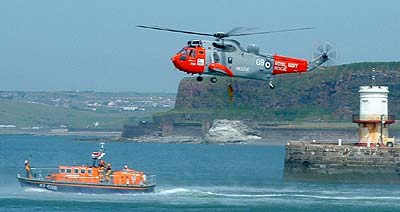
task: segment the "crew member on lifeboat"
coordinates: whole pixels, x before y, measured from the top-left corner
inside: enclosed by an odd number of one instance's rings
[[[28,160],[25,160],[25,167],[26,173],[26,177],[31,179],[32,178],[33,178],[31,171],[31,168]]]
[[[110,180],[110,176],[112,172],[111,165],[112,164],[107,164],[106,173],[106,181],[109,182]]]

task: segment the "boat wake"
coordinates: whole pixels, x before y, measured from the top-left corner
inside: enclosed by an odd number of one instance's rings
[[[153,193],[113,194],[96,194],[74,193],[53,192],[42,189],[26,188],[7,197],[32,201],[46,201],[81,202],[81,204],[89,204],[93,202],[107,202],[110,204],[130,204],[149,205],[153,204],[160,205],[170,205],[174,206],[179,205],[200,206],[209,204],[222,206],[230,205],[234,205],[242,207],[247,206],[254,206],[271,205],[278,206],[283,204],[294,206],[298,204],[316,205],[323,201],[327,204],[333,206],[338,204],[351,206],[352,205],[361,203],[366,206],[381,206],[400,207],[400,193],[386,192],[382,191],[379,196],[375,196],[362,191],[358,189],[352,190],[337,190],[329,189],[321,190],[317,188],[286,187],[276,187],[264,188],[211,186],[205,187],[169,187],[159,188]]]

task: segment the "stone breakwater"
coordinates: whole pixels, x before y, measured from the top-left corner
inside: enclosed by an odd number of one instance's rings
[[[345,182],[368,183],[400,183],[400,147],[386,148],[358,146],[353,144],[347,144],[339,146],[338,144],[295,142],[289,142],[286,146],[286,151],[284,169],[284,179],[290,181],[309,181],[332,182]]]

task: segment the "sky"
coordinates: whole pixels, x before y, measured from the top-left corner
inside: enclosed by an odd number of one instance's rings
[[[335,44],[340,56],[339,64],[369,61],[400,61],[400,16],[399,11],[400,1],[324,0],[254,0],[242,1],[238,0],[164,1],[148,0],[144,1],[122,0],[111,1],[107,0],[1,0],[0,5],[0,90],[58,91],[65,90],[120,91],[155,92],[176,92],[180,80],[187,75],[183,72],[176,71],[169,59],[186,44],[187,40],[211,38],[141,29],[135,25],[151,25],[210,33],[230,30],[235,27],[255,27],[262,31],[307,27],[316,27],[313,30],[250,36],[238,38],[242,45],[255,44],[259,45],[262,52],[309,59],[316,44],[327,40]]]

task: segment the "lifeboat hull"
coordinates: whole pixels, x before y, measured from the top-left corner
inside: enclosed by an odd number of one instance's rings
[[[85,183],[63,182],[51,181],[45,180],[25,178],[26,177],[17,176],[17,178],[20,183],[22,187],[38,188],[58,192],[64,192],[87,193],[95,193],[99,194],[104,193],[145,193],[154,192],[155,184],[149,185],[116,185],[104,183],[97,184],[91,183]]]

